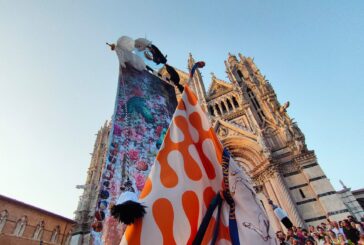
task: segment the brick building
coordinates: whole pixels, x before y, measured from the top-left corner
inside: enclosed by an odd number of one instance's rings
[[[34,206],[22,202],[2,195],[0,195],[0,245],[20,245],[53,244],[68,245],[70,242],[72,229],[75,222],[72,220]]]

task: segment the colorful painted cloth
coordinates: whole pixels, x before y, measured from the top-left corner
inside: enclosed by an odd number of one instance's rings
[[[121,71],[119,78],[118,90],[116,99],[111,132],[110,131],[108,151],[100,182],[99,200],[96,209],[96,213],[102,213],[104,218],[95,219],[92,228],[93,244],[104,244],[113,245],[119,244],[123,233],[123,227],[118,221],[110,215],[110,207],[115,204],[121,193],[120,186],[129,178],[133,185],[132,189],[138,196],[143,187],[147,177],[153,164],[159,148],[161,144],[160,139],[166,131],[168,127],[177,104],[174,88],[157,77],[146,71],[139,71],[130,66],[126,65]]]
[[[147,212],[143,219],[139,219],[136,223],[127,227],[121,244],[125,245],[146,244],[193,244],[202,221],[210,205],[220,191],[228,192],[230,196],[225,195],[221,207],[215,210],[203,235],[202,244],[208,244],[212,242],[218,244],[230,244],[235,241],[245,244],[277,244],[266,214],[256,197],[256,194],[247,176],[223,148],[195,96],[188,86],[184,86],[184,92],[175,112],[173,119],[139,199],[141,203],[147,207]],[[221,165],[225,165],[224,172]]]

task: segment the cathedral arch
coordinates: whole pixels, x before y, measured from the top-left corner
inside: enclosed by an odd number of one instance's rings
[[[244,137],[234,136],[225,138],[222,142],[225,148],[227,148],[234,158],[235,159],[239,159],[239,163],[243,165],[243,167],[246,171],[249,176],[249,172],[253,171],[254,169],[262,164],[266,163],[267,159],[262,153],[262,149],[256,141]]]
[[[282,142],[278,136],[276,130],[270,127],[267,127],[265,130],[265,138],[267,142],[269,147],[274,150],[275,149],[281,148],[283,146]]]

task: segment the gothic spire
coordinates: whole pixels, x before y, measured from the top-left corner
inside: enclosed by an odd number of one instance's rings
[[[235,55],[232,55],[229,51],[228,55],[228,59],[227,61],[231,67],[232,67],[237,64],[238,64],[238,61]]]
[[[241,61],[244,62],[246,58],[245,57],[245,56],[240,53],[238,53],[238,55]]]
[[[188,68],[191,69],[195,62],[195,61],[191,53],[189,53],[188,64]]]
[[[212,80],[216,80],[216,76],[215,76],[214,72],[209,73],[211,74],[211,78]]]

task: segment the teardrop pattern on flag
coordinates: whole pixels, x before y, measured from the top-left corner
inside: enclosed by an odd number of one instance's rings
[[[191,244],[195,238],[200,225],[210,204],[219,192],[225,188],[229,188],[234,203],[235,213],[234,220],[236,229],[232,232],[245,244],[276,244],[269,237],[271,230],[264,225],[266,218],[265,214],[259,203],[254,200],[255,196],[250,193],[250,189],[239,183],[237,177],[248,179],[243,171],[236,171],[235,179],[231,179],[230,170],[230,163],[236,168],[235,162],[230,157],[225,155],[225,183],[223,179],[223,148],[214,131],[209,124],[207,117],[198,103],[196,97],[187,85],[183,93],[173,117],[172,122],[161,147],[139,200],[147,207],[147,212],[141,221],[127,227],[126,234],[121,243],[130,245],[139,244]],[[201,244],[210,244],[216,237],[216,244],[231,244],[232,231],[229,227],[232,212],[228,202],[224,201],[221,207],[221,215],[219,220],[217,216],[217,210],[215,210],[205,232]],[[260,234],[243,226],[243,222],[250,222],[255,228],[259,226],[260,218],[263,222],[262,228],[269,238],[264,240]],[[234,187],[245,193],[242,195],[232,192],[230,184],[232,180],[235,185]],[[243,196],[253,200],[236,199]],[[254,207],[245,206],[245,202],[252,206]],[[179,136],[174,134],[184,134]]]

